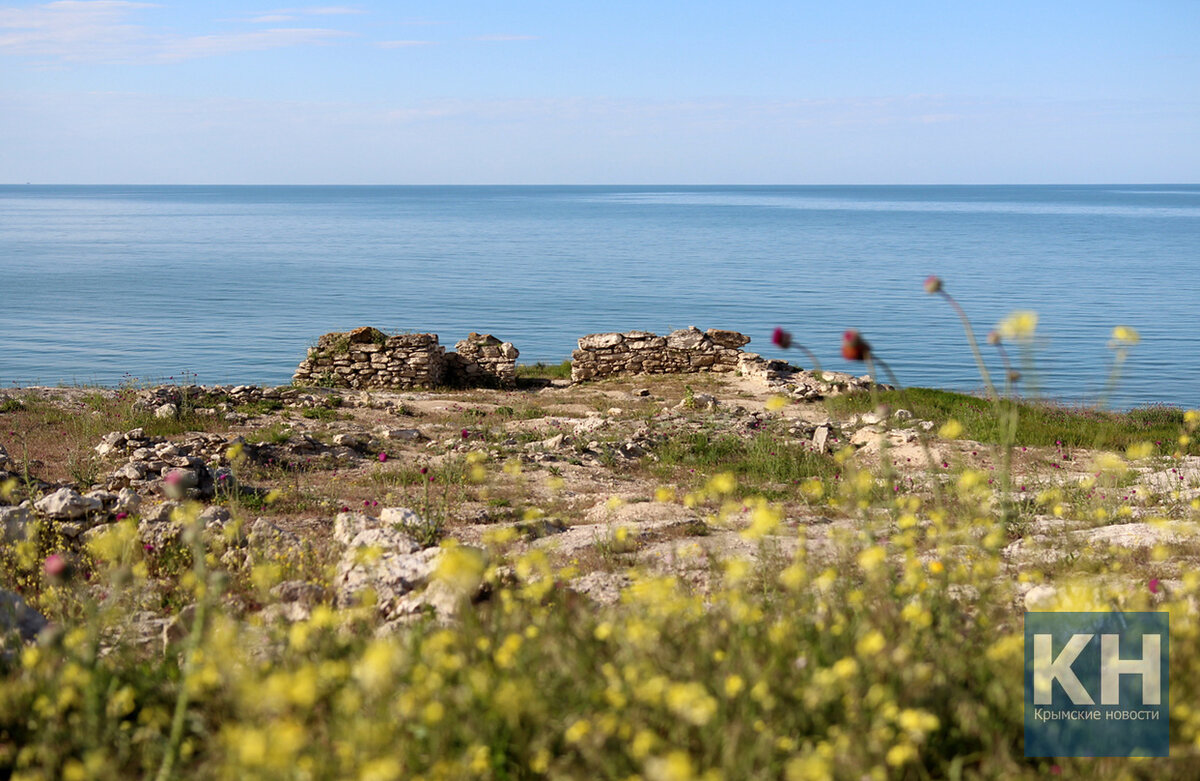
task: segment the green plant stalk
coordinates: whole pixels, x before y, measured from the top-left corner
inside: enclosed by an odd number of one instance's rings
[[[208,605],[214,585],[208,577],[203,530],[197,518],[192,518],[192,524],[194,537],[192,541],[193,569],[198,583],[203,585],[203,593],[199,596],[191,628],[188,636],[180,672],[180,687],[175,706],[167,748],[155,781],[169,781],[174,775],[174,768],[178,759],[190,697],[187,688],[188,679],[195,667],[195,659],[201,643],[207,616]]]
[[[970,346],[982,378],[988,390],[989,396],[993,401],[997,401],[998,395],[983,358],[968,317],[956,300],[943,290],[939,292],[954,309],[962,322]]]
[[[818,358],[812,351],[803,345],[799,344],[794,344],[795,347],[800,350],[809,358],[813,365],[813,370],[812,372],[818,380],[823,380],[824,373]]]
[[[1121,376],[1123,364],[1127,357],[1128,352],[1126,348],[1120,347],[1115,352],[1113,362],[1106,384],[1097,401],[1097,407],[1102,409],[1107,406],[1108,400],[1111,394],[1115,388]]]
[[[972,352],[994,408],[1001,431],[1001,462],[1002,518],[1006,529],[1010,523],[1012,515],[1011,502],[1011,479],[1012,453],[1016,432],[1016,407],[1014,403],[1009,403],[1008,415],[1006,415],[974,334],[973,329],[965,312],[953,297],[941,289],[940,293],[952,307],[960,318]],[[1006,375],[1011,378],[1012,374],[1006,354],[1002,351],[1006,366]],[[1006,418],[1010,420],[1006,431],[1004,424]]]
[[[1005,370],[1005,397],[1007,401],[998,402],[998,426],[1000,435],[998,447],[1001,452],[1000,488],[1003,498],[1001,505],[1001,521],[1007,531],[1014,519],[1013,503],[1011,499],[1012,485],[1012,466],[1016,435],[1019,421],[1019,406],[1014,398],[1016,377],[1020,376],[1013,370],[1008,354],[1002,343],[997,343],[996,347],[1001,357]]]
[[[929,443],[927,432],[922,429],[918,429],[918,438],[928,466],[935,478],[930,482],[936,505],[941,508],[945,507],[941,489],[941,481],[937,478],[936,465]],[[869,353],[868,359],[874,358],[885,370],[896,389],[903,391],[904,388],[886,363]],[[878,409],[878,405],[875,384],[873,381],[872,386],[873,402]],[[886,448],[886,439],[884,444]]]
[[[884,428],[883,435],[880,440],[880,458],[884,478],[890,491],[894,492],[895,486],[895,471],[890,457],[887,430],[888,425],[886,418],[883,422]],[[880,414],[880,404],[878,396],[878,385],[875,366],[876,362],[886,370],[894,383],[895,378],[887,364],[881,359],[877,359],[872,352],[867,351],[864,357],[871,378],[870,391],[876,414]]]

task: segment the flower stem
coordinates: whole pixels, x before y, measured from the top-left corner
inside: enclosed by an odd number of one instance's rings
[[[192,518],[192,551],[194,572],[203,591],[198,597],[180,672],[179,692],[176,701],[167,748],[155,781],[169,781],[174,775],[174,768],[180,752],[189,700],[188,680],[194,670],[206,620],[207,608],[213,585],[208,576],[205,557],[206,551],[203,536],[203,526],[196,518]]]
[[[936,466],[928,440],[928,435],[926,431],[918,427],[918,438],[929,469],[933,478],[931,482],[931,488],[934,495],[935,503],[940,507],[945,507],[941,490],[940,479],[936,472]],[[895,389],[903,394],[905,390],[887,364],[873,353],[867,353],[866,360],[873,380],[871,388],[873,401],[878,409],[875,382],[875,377],[873,365],[877,363],[885,370]],[[886,436],[884,442],[886,447]]]
[[[1104,408],[1107,404],[1110,396],[1119,381],[1122,371],[1122,367],[1127,355],[1127,350],[1123,348],[1118,348],[1115,353],[1112,367],[1109,374],[1106,384],[1097,402],[1097,407]]]
[[[953,297],[943,290],[941,294],[950,304],[959,316],[963,324],[966,335],[981,375],[990,396],[993,401],[997,400],[998,395],[983,358],[968,317],[965,312]]]
[[[795,344],[794,346],[805,354],[813,364],[813,373],[820,381],[823,377],[823,371],[819,360],[813,352],[803,345],[799,344]]]

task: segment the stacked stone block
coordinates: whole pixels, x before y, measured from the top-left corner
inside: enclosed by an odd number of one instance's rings
[[[390,337],[375,328],[363,327],[347,333],[331,333],[322,335],[293,375],[293,382],[299,385],[360,388],[427,388],[442,385],[445,369],[445,352],[436,334],[403,334]]]
[[[511,342],[503,342],[489,334],[480,334],[472,332],[467,338],[455,344],[455,352],[446,354],[445,384],[457,387],[488,387],[511,388],[516,386],[516,361],[520,353]]]
[[[592,334],[579,339],[577,350],[573,352],[572,381],[580,381],[627,374],[668,374],[706,371],[731,372],[737,370],[742,352],[740,348],[751,341],[749,337],[734,331],[712,329],[701,331],[693,326],[675,331],[663,337],[644,331]]]

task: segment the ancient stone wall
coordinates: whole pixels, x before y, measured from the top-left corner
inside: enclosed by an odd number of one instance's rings
[[[751,341],[749,337],[733,331],[713,329],[702,331],[694,327],[675,331],[663,337],[644,331],[592,334],[578,340],[579,349],[573,352],[572,381],[579,381],[626,374],[653,374],[686,373],[705,371],[728,372],[735,371],[743,354],[740,348]]]
[[[515,365],[519,352],[513,345],[486,334],[472,333],[456,345],[456,352],[446,352],[436,334],[405,334],[389,336],[374,328],[364,327],[349,331],[322,335],[292,376],[294,384],[335,387],[395,389],[429,388],[447,385],[455,387],[514,387],[516,383]]]
[[[436,334],[403,334],[390,337],[375,328],[363,327],[347,333],[331,333],[322,335],[293,375],[293,382],[298,385],[362,388],[405,388],[432,387],[442,384],[445,368],[445,352]]]
[[[457,387],[477,387],[481,386],[511,388],[516,386],[516,362],[519,352],[511,342],[503,342],[489,334],[480,334],[472,332],[467,338],[456,343],[455,352],[446,354],[445,384]]]
[[[363,389],[398,389],[448,387],[515,388],[518,348],[491,335],[472,333],[455,345],[455,351],[447,352],[434,333],[389,335],[368,326],[347,333],[331,333],[322,335],[293,375],[294,384]],[[749,337],[735,331],[689,327],[661,336],[643,331],[593,334],[580,338],[573,356],[571,379],[576,382],[620,375],[693,373],[702,371],[735,372],[771,379],[788,367],[784,361],[768,361],[740,349],[751,341]]]

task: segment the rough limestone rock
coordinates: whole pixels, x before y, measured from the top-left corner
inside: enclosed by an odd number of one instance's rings
[[[829,440],[831,433],[831,427],[828,425],[820,425],[813,430],[812,441],[813,449],[819,453],[826,453],[829,448]]]
[[[334,521],[333,538],[342,545],[350,546],[359,534],[365,531],[384,528],[393,529],[406,526],[420,526],[423,522],[420,516],[412,509],[400,507],[388,507],[382,509],[378,519],[360,512],[340,512]]]
[[[385,427],[381,427],[377,432],[380,438],[385,440],[396,441],[418,442],[427,439],[418,429],[393,429]]]
[[[33,521],[32,508],[28,501],[16,507],[0,507],[0,540],[7,542],[21,541],[28,537],[28,525]]]
[[[0,589],[0,636],[6,636],[15,631],[24,642],[32,641],[48,624],[47,620],[39,613],[27,605],[21,596],[11,591]]]
[[[342,512],[337,515],[334,522],[333,533],[334,539],[341,544],[348,546],[359,533],[368,529],[377,528],[380,524],[376,519],[359,512]]]
[[[401,507],[386,507],[381,510],[380,515],[380,521],[382,525],[399,525],[406,526],[411,525],[415,526],[423,524],[423,520],[416,512],[409,508]]]
[[[1096,545],[1108,545],[1125,548],[1145,548],[1160,544],[1174,544],[1186,539],[1195,539],[1196,536],[1193,525],[1179,522],[1160,522],[1156,523],[1134,522],[1100,527],[1073,533],[1080,541]]]
[[[419,544],[403,533],[389,528],[367,528],[354,536],[339,562],[335,579],[335,604],[341,607],[357,606],[368,591],[374,593],[376,610],[386,621],[402,616],[401,599],[411,592],[426,585],[435,570],[435,561],[441,550],[434,548],[422,550]]]
[[[82,496],[72,488],[63,488],[44,497],[36,502],[34,506],[39,513],[47,517],[57,520],[72,520],[84,517],[89,513],[98,512],[104,508],[101,501],[95,498]]]
[[[123,513],[130,514],[136,513],[142,502],[142,498],[134,491],[128,488],[123,488],[118,491],[117,497],[112,509],[117,514]]]

